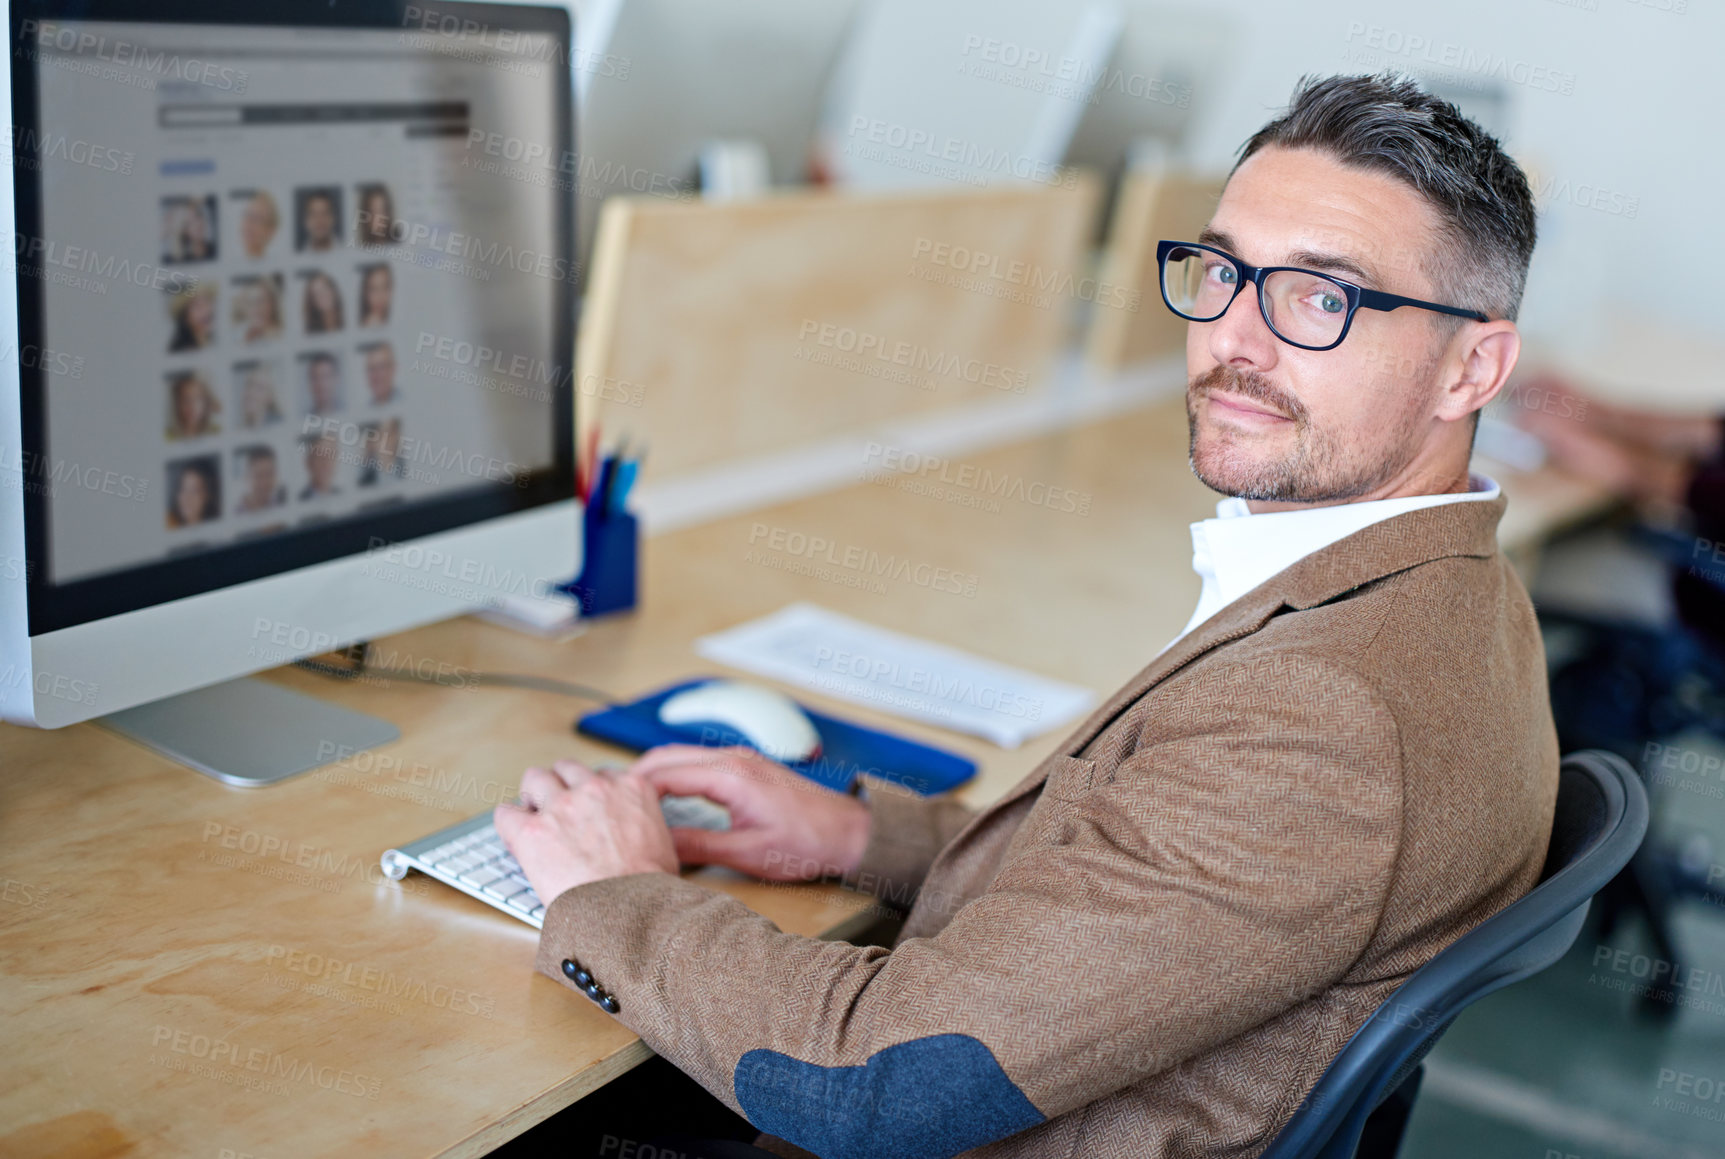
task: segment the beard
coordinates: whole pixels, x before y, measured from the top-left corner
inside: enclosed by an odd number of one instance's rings
[[[1315,423],[1306,405],[1255,371],[1239,372],[1219,364],[1189,382],[1186,400],[1189,431],[1189,463],[1195,475],[1213,491],[1247,500],[1322,504],[1344,502],[1379,489],[1408,466],[1418,449],[1413,435],[1419,420],[1418,411],[1406,410],[1387,442],[1372,447],[1363,436],[1352,438]],[[1286,432],[1250,432],[1200,423],[1199,404],[1216,389],[1230,392],[1279,412],[1292,422]],[[1274,446],[1287,438],[1291,433],[1291,446]]]

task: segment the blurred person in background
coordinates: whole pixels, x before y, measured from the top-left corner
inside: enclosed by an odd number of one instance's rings
[[[1716,414],[1661,411],[1603,402],[1554,372],[1529,377],[1518,389],[1577,400],[1577,405],[1526,408],[1517,412],[1517,423],[1541,439],[1552,462],[1574,474],[1604,484],[1635,507],[1642,518],[1631,538],[1670,566],[1676,623],[1657,625],[1546,612],[1546,619],[1590,630],[1587,644],[1554,677],[1554,704],[1565,741],[1610,748],[1636,761],[1645,743],[1695,725],[1725,736],[1725,419]]]
[[[1697,731],[1725,740],[1725,423],[1718,414],[1663,411],[1603,402],[1549,370],[1516,386],[1517,393],[1541,403],[1518,410],[1516,422],[1541,440],[1554,465],[1604,485],[1634,507],[1639,519],[1617,532],[1616,540],[1665,565],[1671,576],[1671,617],[1659,620],[1625,606],[1566,608],[1560,601],[1542,601],[1539,615],[1552,646],[1551,696],[1555,722],[1563,749],[1601,748],[1616,752],[1640,770],[1655,794],[1662,792],[1656,761],[1675,737]],[[1715,849],[1704,832],[1679,828],[1647,842],[1630,867],[1597,896],[1601,938],[1627,913],[1639,915],[1657,960],[1673,964],[1674,974],[1688,973],[1681,940],[1671,919],[1676,903],[1687,896],[1718,901]],[[1671,988],[1651,987],[1637,999],[1643,1013],[1669,1019],[1679,1010]]]

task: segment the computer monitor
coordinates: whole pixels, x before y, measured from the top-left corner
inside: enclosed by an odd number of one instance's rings
[[[0,301],[0,717],[45,728],[101,717],[209,772],[259,781],[274,765],[234,773],[206,754],[248,753],[264,741],[233,732],[274,721],[271,745],[293,749],[304,732],[328,760],[330,718],[306,730],[287,726],[317,703],[259,682],[221,683],[307,655],[471,611],[503,594],[542,596],[580,563],[573,462],[574,178],[569,14],[561,7],[337,0],[230,5],[217,0],[15,0],[11,7],[12,181],[0,184],[0,211],[14,220],[14,266]],[[157,743],[151,721],[180,739]]]

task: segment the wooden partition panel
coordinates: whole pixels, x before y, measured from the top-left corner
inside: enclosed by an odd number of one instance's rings
[[[1095,181],[1083,174],[1071,185],[884,195],[803,191],[740,203],[677,203],[655,198],[612,199],[601,216],[579,339],[580,408],[612,430],[627,429],[650,440],[653,476],[662,479],[847,433],[887,420],[1034,390],[1066,340],[1074,303],[1096,292],[1083,252],[1097,201]]]
[[[1225,179],[1168,172],[1126,174],[1117,198],[1101,270],[1101,282],[1114,286],[1138,306],[1135,310],[1095,310],[1088,335],[1086,357],[1092,367],[1107,374],[1184,350],[1186,323],[1169,312],[1160,296],[1155,248],[1160,239],[1194,240],[1213,213]]]

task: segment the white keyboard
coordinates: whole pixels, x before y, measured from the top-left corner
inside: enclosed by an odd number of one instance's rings
[[[393,880],[402,880],[411,869],[421,872],[536,928],[542,928],[545,907],[494,828],[490,810],[420,839],[383,852],[381,870]],[[668,826],[717,830],[729,829],[729,811],[704,797],[661,797],[661,808]]]

